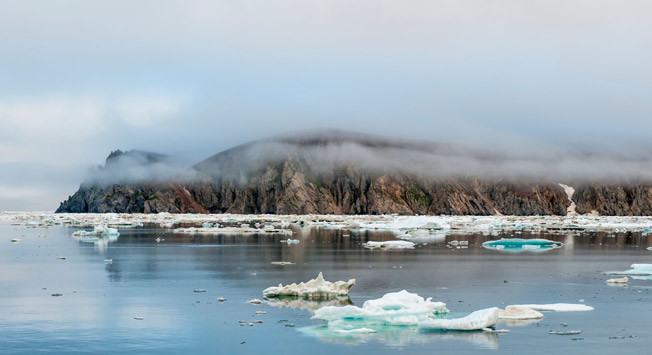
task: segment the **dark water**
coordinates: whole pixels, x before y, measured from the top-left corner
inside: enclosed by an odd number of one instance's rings
[[[155,229],[122,229],[118,240],[103,247],[71,239],[72,228],[28,229],[2,225],[0,229],[0,353],[44,353],[216,353],[220,354],[281,353],[306,354],[476,352],[492,349],[510,353],[602,353],[606,352],[647,353],[652,347],[652,281],[631,281],[627,287],[607,287],[602,270],[627,270],[632,263],[652,263],[652,252],[645,249],[652,241],[639,235],[622,233],[612,237],[596,233],[578,236],[521,234],[517,237],[542,237],[567,243],[563,248],[540,253],[502,253],[480,247],[482,241],[500,238],[479,235],[447,236],[447,240],[469,240],[469,249],[446,248],[446,242],[418,246],[413,250],[365,250],[360,244],[367,240],[395,239],[389,233],[352,233],[336,230],[306,230],[294,236],[302,242],[289,246],[279,241],[286,236],[178,236]],[[305,281],[315,277],[321,270],[329,281],[358,279],[350,297],[355,306],[389,292],[405,289],[444,302],[456,314],[506,304],[576,302],[582,299],[596,310],[591,312],[547,313],[543,320],[526,325],[498,324],[499,328],[511,329],[511,334],[490,334],[479,332],[426,333],[402,330],[358,338],[331,338],[312,330],[322,322],[309,319],[312,313],[307,309],[246,304],[247,299],[262,298],[261,289],[281,283]],[[583,334],[571,336],[548,335],[548,330],[582,330]],[[262,324],[241,327],[237,321],[263,320]],[[297,265],[273,266],[271,261],[293,261]],[[10,243],[11,238],[23,238],[22,243]],[[207,289],[206,293],[194,293],[194,289]],[[256,315],[255,311],[267,311],[266,315]],[[113,259],[113,264],[106,264],[103,259]],[[217,302],[218,297],[225,297],[227,302]],[[166,239],[157,244],[156,237]]]

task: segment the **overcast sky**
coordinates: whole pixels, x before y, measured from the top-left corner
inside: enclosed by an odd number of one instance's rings
[[[313,128],[337,128],[382,135],[524,149],[558,146],[586,149],[636,151],[649,148],[652,119],[652,1],[552,0],[469,0],[385,1],[381,0],[141,1],[0,0],[0,210],[52,210],[78,187],[88,166],[101,163],[111,150],[135,148],[182,156],[196,162],[233,145],[274,134]]]

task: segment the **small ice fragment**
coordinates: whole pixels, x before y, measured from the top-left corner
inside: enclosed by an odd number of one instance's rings
[[[22,239],[16,238],[10,240],[12,241],[10,242],[14,243],[18,243],[22,242]]]
[[[108,264],[112,264],[113,260],[111,259],[104,259],[104,262]]]
[[[285,327],[294,327],[296,326],[292,323],[289,323],[285,324]]]
[[[133,319],[138,320],[144,320],[144,317],[140,316],[136,316],[134,317],[133,318]]]
[[[226,299],[222,297],[218,297],[217,300],[220,302],[225,302],[226,300]]]
[[[161,243],[159,242],[163,241],[165,240],[159,237],[158,237],[154,240],[158,243]]]
[[[316,279],[311,280],[297,284],[296,283],[285,285],[280,284],[276,287],[270,287],[262,291],[265,297],[282,297],[286,296],[303,297],[313,299],[329,299],[347,296],[350,290],[355,284],[355,279],[352,279],[347,282],[341,281],[332,282],[324,280],[322,272],[320,272]]]
[[[538,304],[518,305],[516,306],[530,308],[537,311],[563,312],[586,311],[591,311],[595,308],[581,304],[555,303],[557,304]]]
[[[51,295],[51,296],[56,297],[64,296],[60,293],[54,293],[52,294]]]
[[[252,299],[245,302],[249,303],[258,305],[262,303],[262,300],[258,299]]]
[[[499,309],[495,307],[475,311],[465,317],[452,319],[429,319],[419,323],[419,328],[427,330],[479,330],[486,328],[493,327],[499,319]]]
[[[297,239],[287,239],[285,240],[281,240],[281,242],[289,244],[295,244],[299,243],[299,240]]]
[[[482,330],[483,332],[494,333],[509,333],[510,331],[511,330],[505,329],[499,329],[487,328],[483,328]]]
[[[578,330],[560,331],[552,331],[552,330],[548,332],[551,335],[574,335],[581,334],[582,332],[582,330]]]
[[[276,262],[271,262],[271,264],[276,265],[280,265],[282,266],[287,265],[295,265],[295,263],[286,261],[274,261]]]
[[[266,314],[268,313],[264,311],[256,311],[255,314],[261,315]]]
[[[194,290],[193,291],[193,292],[198,293],[203,293],[208,291],[205,289],[196,289]]]
[[[378,249],[376,248],[385,249],[413,249],[416,244],[408,241],[398,240],[393,240],[391,241],[369,241],[363,244],[364,247],[370,249]]]
[[[652,251],[652,246],[648,247],[647,246],[646,250],[651,251]]]
[[[66,257],[60,256],[62,257],[56,257],[57,260],[66,260]]]
[[[619,278],[617,278],[609,279],[605,281],[606,283],[623,284],[628,282],[629,278],[626,276],[625,277]]]

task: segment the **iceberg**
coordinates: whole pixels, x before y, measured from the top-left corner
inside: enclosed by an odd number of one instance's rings
[[[391,241],[369,241],[363,244],[364,247],[368,249],[414,249],[415,243],[407,241],[399,240],[393,240]]]
[[[511,306],[506,306],[504,310],[499,310],[499,320],[525,320],[540,319],[544,318],[544,315],[536,310],[528,307],[515,305],[509,305]]]
[[[320,272],[316,279],[313,279],[306,282],[302,282],[298,284],[294,283],[289,285],[285,285],[280,284],[276,287],[270,287],[264,290],[262,294],[266,297],[299,297],[311,299],[332,299],[340,297],[348,297],[349,290],[354,286],[356,281],[355,279],[351,279],[347,282],[341,281],[332,282],[324,280],[323,274]]]
[[[75,231],[72,235],[78,237],[92,236],[99,237],[118,236],[120,235],[117,229],[107,227],[106,224],[100,224],[95,226],[93,231],[87,231],[83,230]]]
[[[532,309],[537,311],[552,312],[564,312],[587,311],[591,311],[595,308],[586,305],[580,304],[557,303],[555,304],[538,304],[516,305],[512,307],[524,307]]]
[[[449,312],[444,303],[440,302],[432,302],[431,298],[425,299],[417,294],[403,290],[398,292],[388,293],[380,298],[366,301],[362,307],[351,306],[335,307],[324,307],[316,310],[313,319],[327,320],[329,329],[342,329],[346,330],[374,326],[403,326],[416,325],[438,314],[444,314]]]
[[[465,317],[450,319],[429,319],[419,323],[419,328],[423,330],[459,330],[463,331],[480,330],[492,327],[496,324],[499,318],[500,309],[495,307],[475,311]]]
[[[503,239],[492,241],[488,241],[481,244],[484,248],[503,251],[518,252],[528,251],[535,252],[545,251],[556,248],[562,247],[564,244],[560,242],[553,241],[545,239],[533,239],[511,238],[501,238]]]

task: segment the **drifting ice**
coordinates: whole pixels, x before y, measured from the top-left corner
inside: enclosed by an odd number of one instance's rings
[[[316,279],[311,280],[297,284],[295,283],[283,286],[281,283],[276,287],[270,287],[262,291],[265,297],[301,297],[311,299],[330,299],[348,296],[349,291],[355,284],[355,279],[351,279],[347,282],[341,281],[332,282],[324,280],[322,272],[320,272]]]
[[[392,241],[384,241],[380,242],[374,241],[369,241],[363,244],[364,247],[370,249],[375,249],[379,248],[384,249],[413,249],[416,243],[406,241],[398,240],[394,240]]]
[[[581,304],[555,303],[557,304],[540,304],[518,305],[513,307],[526,307],[537,311],[562,312],[588,311],[594,310],[595,308]]]
[[[443,302],[432,302],[431,298],[425,299],[417,294],[403,290],[399,292],[389,293],[380,298],[366,301],[361,308],[352,305],[341,307],[324,307],[316,310],[313,319],[327,320],[329,328],[351,330],[376,325],[386,325],[399,326],[416,325],[420,322],[424,321],[435,315],[449,313]]]
[[[628,282],[628,277],[626,276],[622,278],[617,278],[609,279],[605,281],[606,283],[619,284],[623,284]]]
[[[561,247],[565,244],[545,239],[533,239],[511,238],[503,238],[495,241],[489,241],[482,243],[483,248],[506,251],[514,251],[518,252],[523,251],[543,251]]]
[[[475,330],[481,330],[485,328],[493,327],[499,319],[499,309],[495,307],[476,311],[463,318],[449,319],[429,319],[419,323],[419,328],[426,330],[462,330],[466,331]]]
[[[509,305],[511,306],[506,306],[504,310],[500,310],[499,315],[499,320],[521,320],[540,319],[544,318],[544,315],[536,310],[528,307],[515,305]]]
[[[95,226],[93,231],[84,231],[86,230],[74,231],[73,236],[83,237],[88,236],[104,237],[113,236],[119,236],[118,230],[114,228],[108,228],[104,223],[99,225]]]
[[[621,275],[644,276],[648,276],[652,275],[652,264],[631,264],[631,270],[621,271],[611,271],[604,273],[610,275]]]

